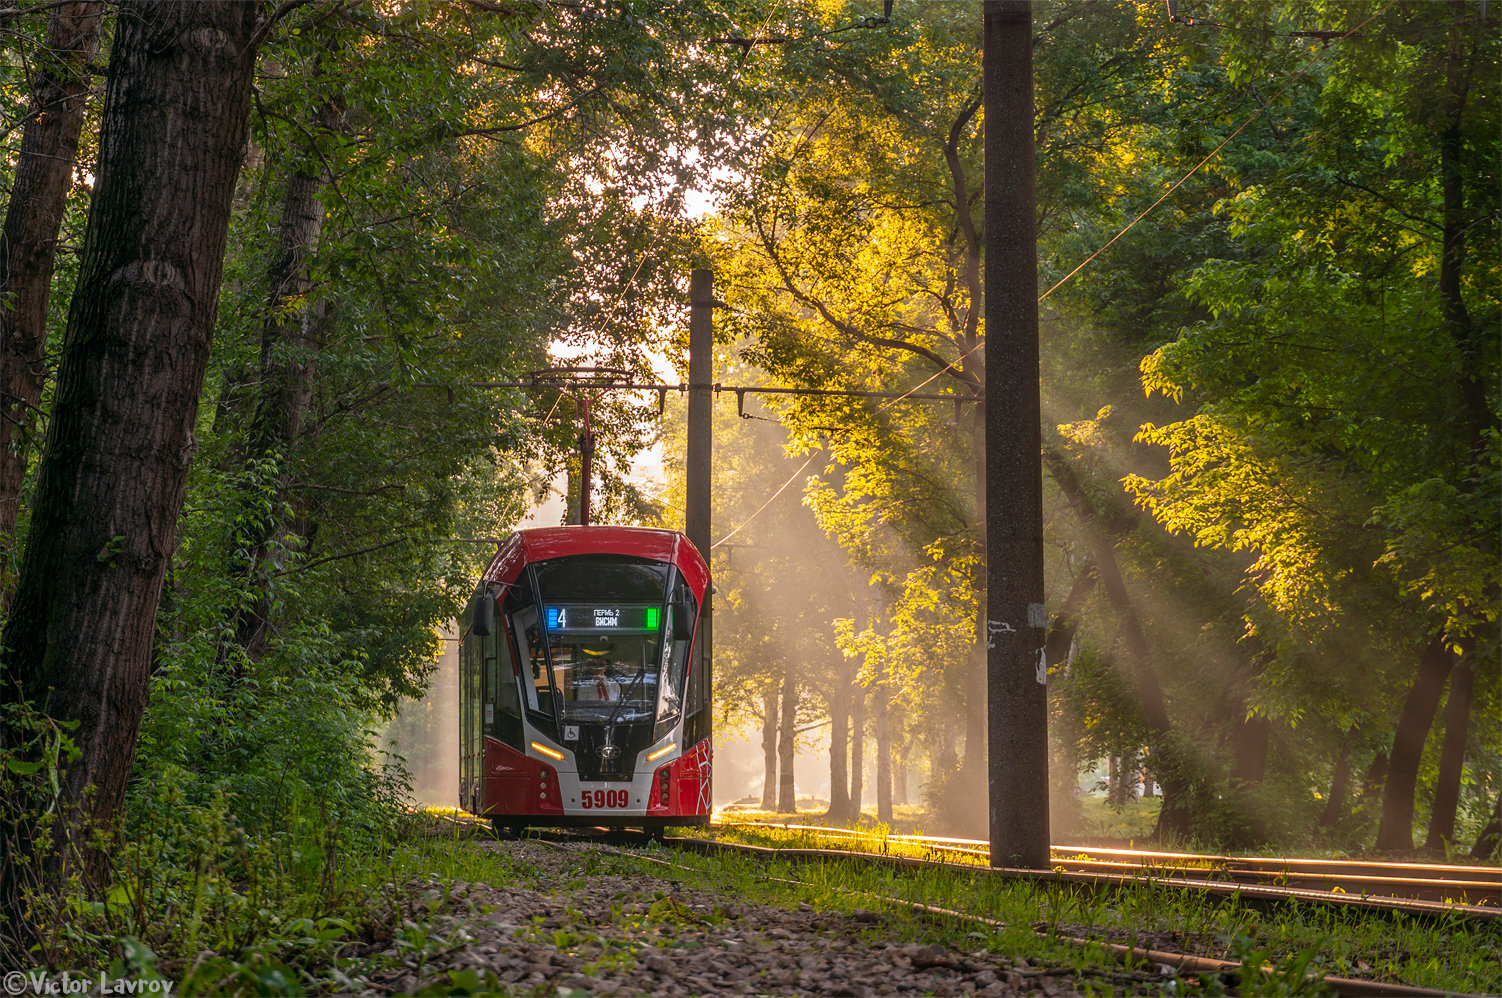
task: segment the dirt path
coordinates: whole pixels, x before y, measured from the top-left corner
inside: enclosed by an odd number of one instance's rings
[[[508,884],[456,884],[448,904],[434,919],[435,952],[424,956],[412,940],[390,946],[386,954],[404,966],[364,982],[368,994],[405,994],[436,984],[468,983],[486,993],[557,995],[718,995],[751,994],[843,996],[1077,994],[1070,972],[1035,967],[988,952],[962,952],[939,945],[888,942],[880,939],[884,913],[859,911],[849,914],[818,911],[804,904],[792,910],[714,894],[675,882],[672,869],[630,862],[596,846],[525,841],[476,841],[476,849],[498,850],[527,874]],[[1101,982],[1121,992],[1156,993],[1147,975],[1121,973]],[[439,887],[418,885],[429,905],[441,901]]]

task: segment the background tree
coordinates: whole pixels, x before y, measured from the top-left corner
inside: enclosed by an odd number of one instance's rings
[[[60,230],[74,179],[86,106],[93,90],[91,64],[98,51],[106,9],[99,0],[78,0],[53,5],[42,44],[30,57],[31,96],[23,119],[21,144],[14,166],[0,240],[0,533],[6,548],[0,568],[0,595],[10,596],[21,485],[32,454],[43,387],[49,372],[47,358],[50,298]]]

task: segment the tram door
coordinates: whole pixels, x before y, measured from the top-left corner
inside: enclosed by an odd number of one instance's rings
[[[480,639],[471,633],[463,640],[460,650],[460,779],[458,803],[460,808],[472,811],[477,809],[483,738],[481,707],[481,678]]]

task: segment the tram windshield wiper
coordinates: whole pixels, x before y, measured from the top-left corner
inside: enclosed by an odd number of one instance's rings
[[[640,650],[640,662],[637,672],[629,684],[623,689],[620,697],[605,724],[607,743],[610,739],[610,735],[622,711],[631,698],[631,693],[641,685],[645,677],[647,662],[647,650],[644,644]]]

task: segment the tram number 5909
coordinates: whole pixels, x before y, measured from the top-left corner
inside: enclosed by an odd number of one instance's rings
[[[581,806],[585,809],[623,808],[629,806],[629,790],[612,790],[596,789],[592,791],[586,790],[581,793]]]

